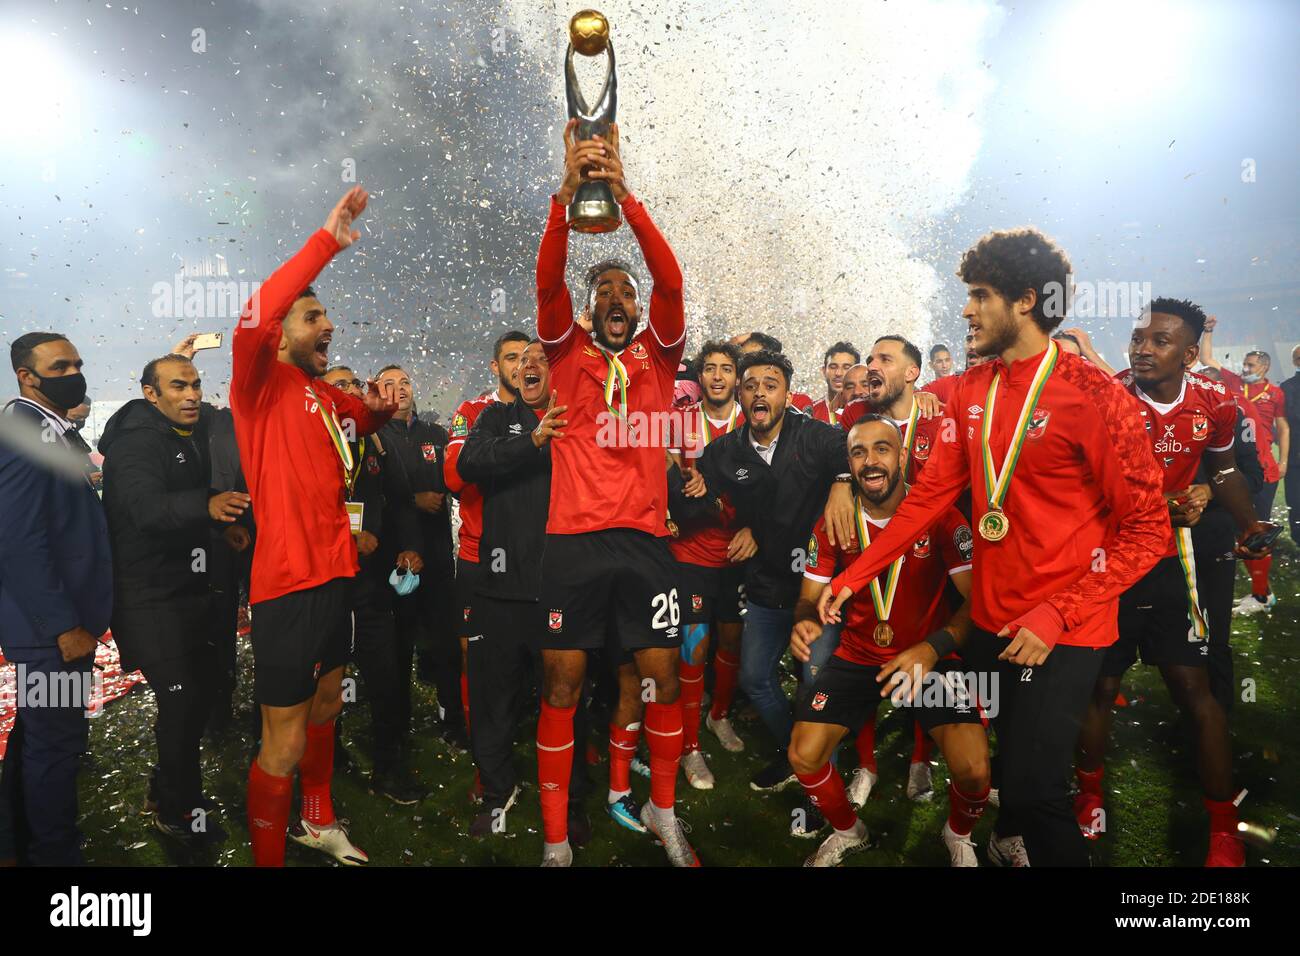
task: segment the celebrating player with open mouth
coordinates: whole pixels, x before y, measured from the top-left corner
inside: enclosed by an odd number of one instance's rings
[[[971,832],[989,798],[989,746],[977,707],[964,682],[944,680],[937,695],[922,691],[921,684],[933,685],[938,675],[925,676],[965,640],[971,627],[967,602],[951,614],[944,588],[949,577],[964,600],[971,590],[972,532],[962,515],[952,506],[870,585],[870,592],[851,603],[835,655],[819,670],[814,681],[801,689],[789,749],[790,761],[808,795],[835,829],[806,863],[810,866],[833,866],[868,841],[867,830],[852,809],[843,781],[830,759],[842,738],[874,717],[882,696],[881,681],[889,691],[898,679],[909,685],[898,689],[898,699],[915,707],[917,722],[940,745],[953,778],[949,786],[950,814],[942,834],[954,866],[977,866]],[[903,476],[906,451],[897,423],[874,412],[855,424],[847,436],[849,463],[854,476],[857,538],[852,551],[830,544],[822,519],[814,532],[791,636],[791,654],[800,661],[809,659],[811,645],[823,636],[816,603],[835,572],[843,568],[885,530],[908,492]]]
[[[968,287],[967,317],[976,353],[995,359],[963,374],[951,401],[958,427],[940,443],[886,531],[820,597],[823,622],[837,622],[841,605],[875,578],[970,487],[977,530],[971,612],[975,627],[963,655],[997,695],[995,724],[1002,770],[998,827],[989,848],[993,860],[1048,865],[1088,865],[1088,853],[1072,810],[1066,783],[1081,721],[1101,666],[1104,648],[1115,641],[1118,597],[1157,563],[1168,541],[1169,518],[1161,491],[1162,478],[1143,427],[1138,403],[1113,379],[1076,356],[1061,353],[1049,335],[1064,315],[1049,307],[1070,291],[1071,269],[1065,254],[1044,235],[1028,228],[988,234],[964,254],[958,273]]]
[[[253,609],[254,695],[262,710],[262,746],[249,772],[247,809],[254,860],[258,866],[283,866],[294,769],[300,774],[303,819],[293,830],[296,841],[323,850],[347,865],[369,862],[335,818],[331,800],[335,718],[341,710],[343,670],[351,651],[352,578],[358,573],[358,554],[346,506],[346,475],[354,467],[349,441],[382,428],[397,407],[393,395],[372,382],[363,402],[318,379],[326,370],[333,326],[309,285],[335,254],[360,238],[352,223],[366,208],[368,193],[356,186],[340,200],[321,229],[262,285],[247,305],[234,335],[231,404],[249,491],[257,511],[258,539],[251,572],[250,603]]]
[[[608,139],[576,140],[576,120],[565,127],[566,160],[563,182],[553,198],[537,261],[538,335],[545,347],[558,404],[567,407],[565,435],[552,447],[552,488],[540,594],[544,680],[537,741],[544,837],[543,866],[570,866],[573,854],[567,838],[567,809],[575,710],[579,703],[587,666],[587,651],[605,646],[607,632],[617,635],[623,652],[631,652],[646,696],[644,727],[650,751],[651,799],[640,811],[641,822],[663,843],[674,866],[700,865],[674,812],[675,786],[684,738],[677,666],[682,635],[676,564],[666,544],[667,481],[664,465],[667,443],[649,427],[648,418],[672,407],[675,375],[686,344],[681,271],[672,250],[624,183],[616,125]],[[642,297],[631,266],[611,259],[587,270],[586,302],[593,326],[589,336],[577,325],[565,278],[568,238],[566,211],[587,167],[591,178],[608,182],[637,240],[654,283],[645,328],[638,334]]]

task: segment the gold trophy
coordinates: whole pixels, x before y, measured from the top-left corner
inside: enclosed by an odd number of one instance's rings
[[[609,25],[604,15],[595,10],[586,9],[580,11],[571,18],[569,25],[570,42],[566,54],[566,96],[568,116],[578,121],[577,140],[588,140],[599,134],[608,142],[610,124],[614,122],[617,102],[617,80],[614,50],[609,37]],[[603,233],[616,230],[621,224],[621,211],[607,182],[597,180],[584,180],[577,188],[573,199],[567,209],[567,221],[570,229],[585,233]],[[574,51],[584,56],[594,57],[607,50],[608,60],[604,83],[594,109],[589,107],[580,89],[574,65]]]

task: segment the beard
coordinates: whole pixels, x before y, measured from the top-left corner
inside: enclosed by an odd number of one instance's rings
[[[887,409],[900,399],[903,391],[903,386],[901,383],[892,387],[887,379],[883,384],[879,399],[870,401],[874,410],[879,411]]]
[[[498,375],[499,386],[502,393],[514,397],[518,397],[519,393],[519,387],[515,386],[504,376]]]
[[[616,315],[622,315],[626,322],[626,331],[623,340],[615,343],[610,337],[606,329],[608,314],[597,319],[593,317],[593,337],[595,341],[608,350],[614,352],[619,352],[628,346],[636,334],[639,322],[638,317],[626,315],[619,310],[613,310]]]
[[[878,505],[887,500],[893,495],[901,480],[901,471],[897,470],[891,472],[872,466],[866,466],[857,473],[859,484],[859,491],[865,499],[873,504]],[[870,491],[862,487],[862,482],[868,477],[878,477],[883,474],[887,478],[882,490],[876,491]]]
[[[980,357],[995,357],[1010,347],[1016,342],[1019,333],[1017,326],[1009,311],[1003,316],[999,316],[995,322],[981,322],[982,329],[988,342],[974,350]]]

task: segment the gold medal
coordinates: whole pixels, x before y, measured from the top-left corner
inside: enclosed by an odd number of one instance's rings
[[[873,634],[873,638],[876,644],[881,647],[887,647],[891,645],[894,637],[894,632],[892,626],[887,622],[879,622],[875,628]]]
[[[1009,530],[1009,521],[1004,513],[999,510],[989,510],[979,521],[978,528],[981,535],[987,541],[998,541],[1005,537]]]

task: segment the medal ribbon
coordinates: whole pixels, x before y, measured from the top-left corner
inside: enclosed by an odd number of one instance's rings
[[[325,425],[326,430],[343,464],[345,476],[352,471],[354,464],[352,452],[347,440],[343,434],[341,426],[333,409],[327,413],[324,404],[312,389],[308,388],[316,402],[318,411]]]
[[[1059,356],[1059,350],[1055,342],[1051,340],[1031,383],[999,472],[995,466],[991,450],[991,441],[998,377],[994,374],[987,393],[982,428],[982,454],[984,478],[989,511],[1001,511],[1026,438],[1029,422]]]
[[[881,623],[887,623],[891,612],[900,577],[905,554],[901,554],[890,564],[886,577],[886,583],[883,596],[878,576],[870,581],[870,592],[877,619]],[[870,544],[870,539],[865,510],[859,503],[854,511],[861,550],[865,552]]]
[[[365,439],[363,436],[359,441],[356,457],[355,466],[349,470],[345,472],[345,482],[347,490],[347,497],[351,498],[365,455]]]
[[[1196,574],[1191,529],[1187,527],[1175,527],[1174,531],[1178,557],[1187,590],[1190,616],[1193,627],[1189,640],[1197,641],[1207,639],[1208,629],[1201,611],[1196,581]]]
[[[628,375],[626,369],[618,355],[606,349],[595,341],[596,347],[604,354],[607,360],[607,376],[605,384],[605,399],[607,407],[611,414],[626,420]],[[614,396],[616,388],[619,396],[618,408],[614,403]]]
[[[702,403],[700,409],[705,446],[713,440],[714,436],[712,425],[706,412]],[[722,434],[730,433],[734,429],[739,413],[739,403],[733,400],[733,407],[727,424]]]
[[[903,446],[902,479],[906,484],[909,478],[910,464],[914,445],[919,412],[919,404],[914,397],[907,425],[907,430]]]

